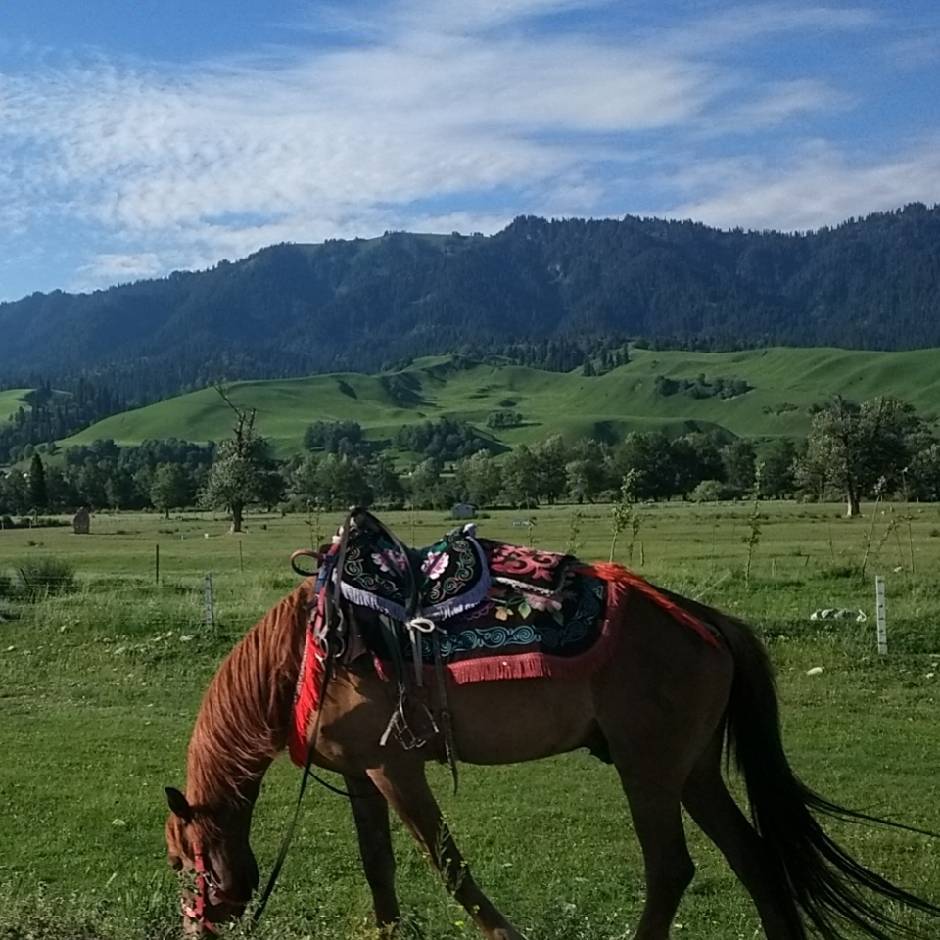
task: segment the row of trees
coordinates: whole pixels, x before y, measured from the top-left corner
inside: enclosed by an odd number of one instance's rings
[[[24,403],[7,421],[0,422],[0,465],[13,458],[31,454],[25,450],[41,443],[65,438],[92,423],[127,408],[127,402],[109,388],[81,377],[73,383],[60,383],[60,387],[54,391],[48,380],[42,380],[37,387],[25,394]]]
[[[131,509],[157,508],[166,513],[172,508],[194,504],[208,477],[215,449],[180,441],[147,441],[135,448],[120,448],[111,441],[98,441],[89,446],[70,448],[65,454],[61,464],[46,460],[37,452],[33,454],[26,473],[13,471],[0,478],[0,514],[8,515],[52,511],[68,511],[84,505],[98,508]]]
[[[762,496],[823,498],[844,494],[849,515],[859,514],[862,499],[876,493],[926,500],[940,500],[940,444],[911,406],[893,399],[877,399],[859,404],[838,398],[816,411],[806,441],[777,440],[758,451],[752,442],[717,433],[692,432],[675,438],[661,432],[631,434],[616,447],[592,440],[568,444],[559,435],[499,456],[481,448],[460,459],[446,459],[436,452],[403,472],[388,455],[364,447],[358,426],[320,424],[307,437],[319,450],[278,462],[256,430],[254,412],[232,407],[235,420],[231,438],[213,449],[178,441],[148,442],[138,448],[120,448],[108,440],[67,451],[63,466],[45,466],[39,454],[34,455],[28,473],[17,472],[0,479],[0,513],[62,510],[81,505],[127,509],[154,508],[163,511],[197,504],[228,509],[238,530],[247,505],[301,509],[314,505],[332,509],[357,504],[445,508],[462,500],[481,506],[532,506],[564,500],[587,502],[614,499],[628,473],[636,499],[732,498],[753,492],[758,477]],[[435,448],[445,424],[421,425],[411,445]],[[457,433],[454,442],[464,445],[467,438]]]

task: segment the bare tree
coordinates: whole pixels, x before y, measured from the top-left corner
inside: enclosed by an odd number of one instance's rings
[[[215,390],[233,412],[235,419],[232,438],[219,444],[209,473],[205,495],[205,500],[209,505],[227,510],[231,517],[231,532],[241,533],[245,506],[253,500],[258,498],[264,485],[265,474],[270,472],[270,462],[265,441],[257,435],[255,430],[256,408],[247,409],[234,404],[222,386],[216,385]]]

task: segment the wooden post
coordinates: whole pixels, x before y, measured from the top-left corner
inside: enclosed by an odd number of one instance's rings
[[[886,622],[885,587],[884,578],[876,575],[875,580],[876,608],[876,633],[878,653],[885,656],[888,652],[887,645]]]
[[[160,547],[159,543],[155,543],[155,582],[158,586],[160,582]]]

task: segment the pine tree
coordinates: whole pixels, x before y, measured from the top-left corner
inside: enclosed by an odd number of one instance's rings
[[[40,455],[36,452],[31,459],[28,478],[28,489],[30,506],[35,510],[44,510],[48,504],[48,498],[44,467]]]

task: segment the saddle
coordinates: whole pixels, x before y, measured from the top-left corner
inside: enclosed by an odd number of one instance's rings
[[[447,679],[460,682],[545,675],[545,656],[575,659],[593,644],[606,605],[605,581],[585,575],[574,556],[479,538],[472,523],[453,530],[431,545],[418,548],[406,546],[377,518],[363,509],[353,509],[330,545],[322,548],[316,578],[317,603],[310,627],[320,657],[336,659],[348,666],[370,656],[379,675],[398,684],[398,703],[382,741],[394,734],[405,748],[420,746],[439,733],[443,738],[452,768],[456,760],[447,705]],[[437,702],[434,710],[428,705],[432,688]]]

